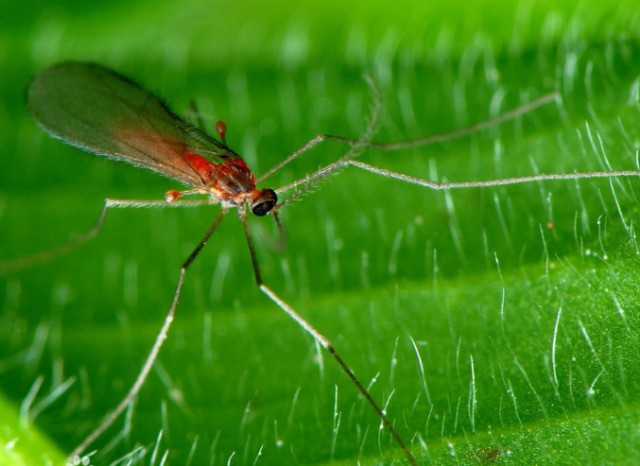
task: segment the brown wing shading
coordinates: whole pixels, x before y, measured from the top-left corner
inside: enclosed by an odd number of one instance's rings
[[[219,142],[203,133],[171,112],[159,99],[126,78],[106,68],[94,64],[75,62],[66,62],[54,66],[37,75],[31,83],[28,92],[28,105],[36,120],[53,136],[87,151],[153,170],[192,186],[201,187],[206,181],[184,156],[188,153],[200,153],[216,162],[239,157]]]

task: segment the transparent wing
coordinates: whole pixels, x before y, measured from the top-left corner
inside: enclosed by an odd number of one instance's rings
[[[225,146],[175,115],[159,99],[126,78],[100,65],[77,62],[66,62],[54,66],[37,75],[30,84],[28,91],[28,105],[33,115],[42,127],[52,135],[68,143],[88,151],[157,171],[167,176],[196,187],[202,186],[206,181],[184,156],[193,153],[208,157],[215,163],[240,157]]]

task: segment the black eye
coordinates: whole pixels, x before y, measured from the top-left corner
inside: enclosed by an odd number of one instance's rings
[[[274,208],[277,203],[277,195],[274,190],[269,189],[265,189],[261,191],[261,194],[253,202],[251,206],[252,213],[258,216],[264,216]]]

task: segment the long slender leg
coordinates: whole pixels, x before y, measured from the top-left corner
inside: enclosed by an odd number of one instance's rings
[[[522,115],[530,112],[559,98],[559,92],[553,92],[531,102],[496,117],[474,125],[461,129],[437,135],[404,141],[387,143],[382,143],[369,141],[362,144],[367,147],[373,147],[382,150],[395,150],[418,146],[422,146],[444,141],[463,137],[473,133],[478,132],[516,118]],[[326,140],[336,141],[346,143],[355,143],[359,140],[354,139],[323,134],[318,134],[285,159],[256,179],[260,183],[286,165],[314,147],[319,143]]]
[[[377,88],[372,80],[368,77],[368,83],[370,84],[374,98],[371,118],[363,135],[355,142],[351,146],[346,154],[341,157],[335,162],[282,188],[275,191],[280,192],[285,191],[291,188],[297,188],[294,194],[276,206],[272,211],[273,215],[277,215],[277,211],[285,205],[297,198],[309,190],[323,179],[346,165],[348,161],[358,156],[361,149],[367,145],[375,131],[379,120],[380,102],[379,93]],[[303,185],[302,189],[297,189],[300,184]]]
[[[640,176],[640,171],[629,171],[625,170],[617,171],[583,172],[560,174],[543,174],[511,178],[481,181],[449,182],[434,182],[410,176],[373,166],[359,161],[349,160],[346,164],[351,165],[376,174],[436,190],[485,187],[518,184],[540,181],[560,180],[590,178],[603,178]]]
[[[0,261],[0,276],[11,274],[49,261],[72,251],[86,242],[98,235],[102,228],[109,208],[121,208],[134,207],[138,208],[153,207],[191,207],[215,204],[210,200],[202,200],[169,202],[157,200],[128,200],[106,199],[98,220],[92,228],[67,242],[46,250],[29,255],[3,261]]]
[[[188,268],[198,255],[218,226],[227,211],[223,209],[208,230],[198,245],[181,267],[176,289],[171,306],[163,324],[156,338],[153,346],[138,376],[129,391],[116,408],[106,415],[98,427],[81,442],[68,457],[71,458],[80,454],[107,429],[108,429],[122,412],[135,398],[139,392],[152,368],[170,328],[181,293],[185,275]]]
[[[343,156],[336,161],[300,179],[275,190],[279,193],[294,189],[294,193],[282,201],[272,210],[275,212],[307,192],[323,179],[348,165],[358,164],[353,160],[359,153],[359,149],[366,146],[371,146],[369,139],[377,123],[379,108],[379,95],[376,86],[371,82],[372,91],[374,96],[374,107],[371,120],[365,133],[357,142],[352,144],[350,150]],[[549,102],[557,97],[557,92],[543,97],[531,103],[514,110],[495,119],[461,130],[448,133],[448,136],[459,137],[487,127],[491,125],[500,123]],[[425,144],[445,139],[446,134],[429,138],[405,142],[385,144],[375,146],[385,149],[396,149],[413,145]],[[513,178],[502,184],[513,184]],[[274,168],[279,169],[280,165]],[[491,182],[498,185],[498,182]]]
[[[254,271],[256,282],[261,291],[266,295],[292,318],[322,346],[332,355],[342,369],[376,412],[382,421],[383,425],[389,430],[409,461],[413,466],[417,466],[416,459],[410,451],[393,425],[363,385],[336,351],[330,341],[301,316],[262,281],[261,275],[252,237],[249,230],[246,211],[244,208],[239,208],[239,215],[242,222],[250,253]]]
[[[279,203],[274,210],[278,210],[307,192],[320,180],[336,172],[346,166],[354,166],[373,173],[402,181],[436,190],[485,187],[520,184],[541,181],[593,178],[606,178],[640,176],[640,171],[621,170],[617,171],[582,172],[559,174],[542,174],[512,178],[478,181],[450,182],[434,182],[391,171],[355,160],[342,158],[337,161],[322,168],[300,179],[275,190],[278,193],[295,190],[293,194]]]

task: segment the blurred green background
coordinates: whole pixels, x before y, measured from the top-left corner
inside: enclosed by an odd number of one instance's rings
[[[48,2],[30,0],[0,5],[0,150],[0,261],[58,245],[93,225],[105,198],[158,199],[179,184],[152,173],[90,156],[47,137],[30,118],[23,99],[30,77],[54,63],[69,59],[92,61],[111,67],[165,98],[180,115],[194,99],[210,129],[219,118],[228,124],[227,141],[259,175],[320,132],[359,138],[366,126],[373,102],[361,74],[371,72],[382,91],[382,121],[375,140],[394,141],[441,133],[479,122],[556,90],[563,100],[481,133],[435,145],[396,152],[364,150],[362,161],[426,179],[456,181],[613,169],[636,169],[640,137],[640,8],[636,2],[558,1],[338,2],[176,1]],[[640,452],[639,251],[636,239],[638,180],[624,179],[537,183],[500,188],[434,192],[349,168],[282,212],[289,241],[285,252],[276,249],[277,232],[269,219],[251,219],[265,281],[324,333],[382,405],[421,464],[634,464]],[[251,465],[256,464],[405,464],[407,460],[345,376],[302,330],[256,289],[239,221],[230,215],[189,272],[175,323],[155,368],[134,407],[92,446],[91,464]],[[65,456],[123,396],[137,374],[171,302],[180,266],[216,216],[217,207],[179,210],[121,210],[110,212],[100,237],[63,258],[0,278],[0,465],[64,464]],[[348,148],[327,141],[268,180],[277,188],[338,158]]]

